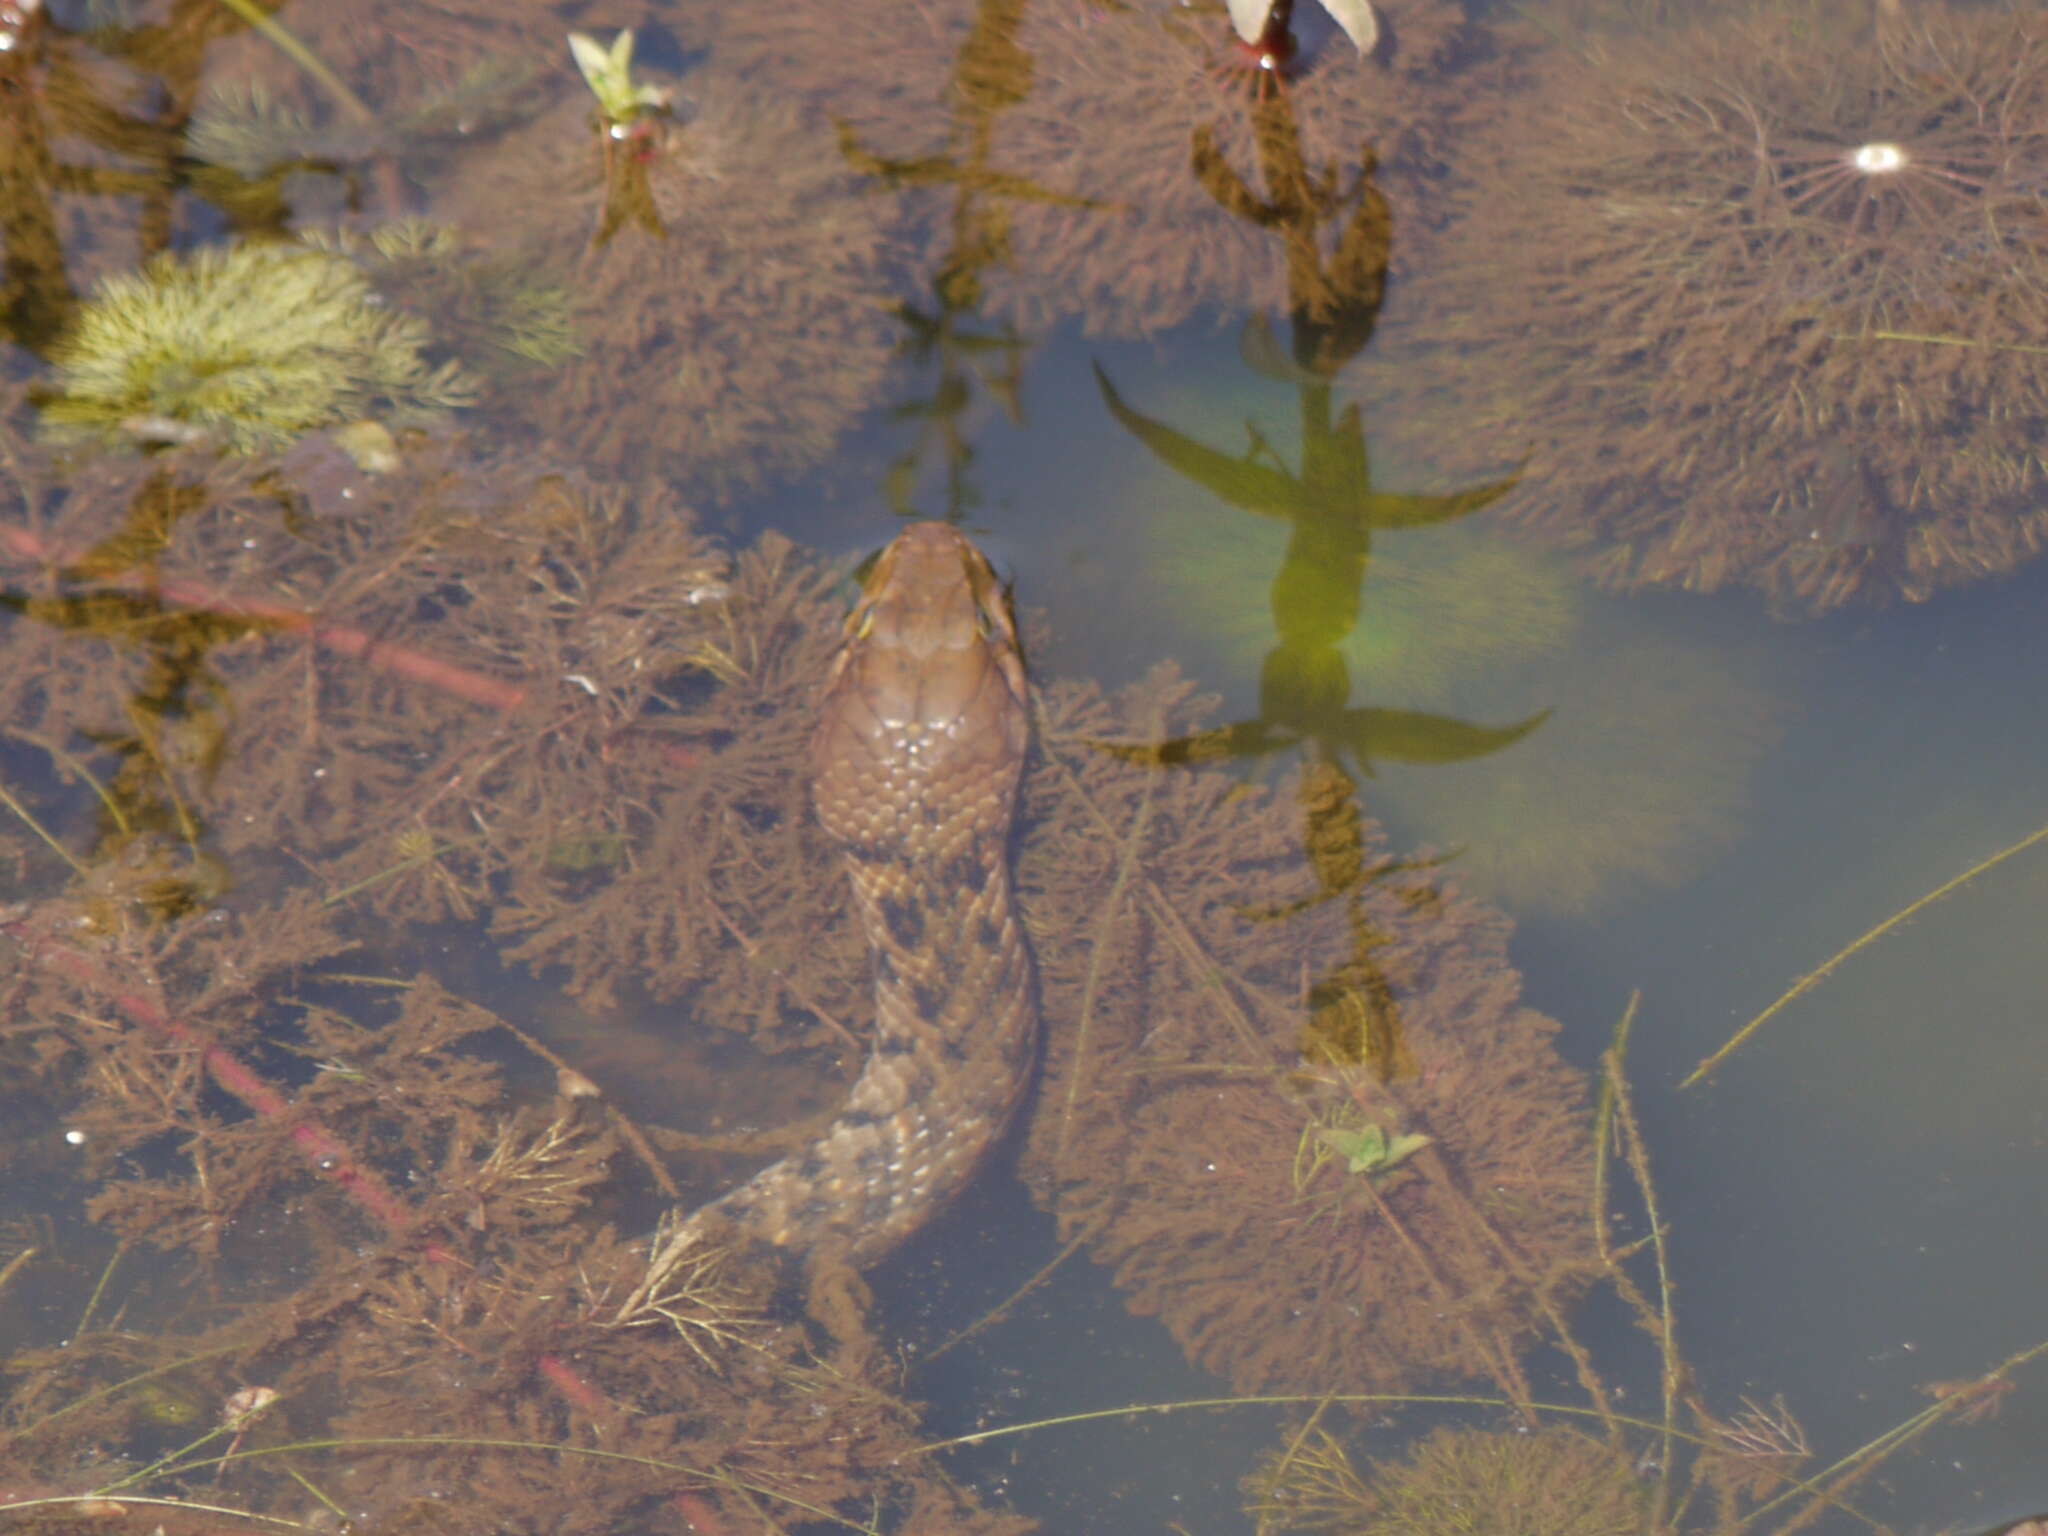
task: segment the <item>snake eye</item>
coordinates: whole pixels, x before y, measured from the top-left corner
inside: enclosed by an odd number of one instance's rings
[[[1010,562],[979,551],[979,557],[970,564],[968,572],[976,610],[977,633],[985,641],[1011,632],[1011,589]]]
[[[1008,553],[998,548],[993,550],[982,550],[983,558],[989,568],[997,589],[1007,597],[1013,586],[1015,576],[1014,561]]]

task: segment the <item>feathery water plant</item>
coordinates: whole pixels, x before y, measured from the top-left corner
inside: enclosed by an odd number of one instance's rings
[[[436,341],[488,382],[500,373],[552,368],[586,352],[573,313],[573,294],[536,262],[473,247],[453,226],[410,216],[364,229],[302,229],[299,237],[312,248],[347,257],[367,274],[381,296],[400,310],[432,319]]]
[[[144,443],[209,439],[242,454],[282,446],[303,433],[372,416],[399,426],[472,401],[475,387],[458,364],[428,362],[426,323],[385,306],[356,265],[342,256],[288,245],[249,245],[158,257],[140,271],[104,280],[50,356],[57,372],[42,415],[51,436],[74,440]]]
[[[193,114],[184,137],[185,151],[192,160],[254,178],[298,159],[353,158],[357,156],[335,153],[332,130],[324,130],[311,113],[297,104],[279,99],[261,83],[212,85]],[[357,126],[339,132],[353,137],[344,147],[360,149],[364,131]]]

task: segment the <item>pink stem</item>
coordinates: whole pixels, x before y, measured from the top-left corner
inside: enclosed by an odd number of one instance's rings
[[[78,952],[52,945],[37,945],[24,922],[0,925],[40,962],[105,996],[132,1023],[183,1048],[196,1050],[213,1081],[261,1119],[276,1120],[295,1116],[289,1101],[241,1060],[202,1031],[170,1015],[143,993],[114,984]],[[297,1117],[286,1133],[316,1170],[333,1181],[395,1236],[402,1236],[413,1227],[417,1214],[354,1156],[347,1146],[317,1121]],[[438,1244],[428,1244],[428,1257],[452,1263],[453,1256]]]
[[[104,578],[99,584],[114,590],[152,595],[169,604],[242,619],[283,632],[304,635],[317,646],[410,680],[421,682],[474,703],[506,712],[517,709],[530,696],[527,687],[502,681],[412,649],[379,641],[360,629],[323,622],[309,612],[266,600],[240,598],[191,581],[154,579],[135,571]],[[18,561],[64,566],[76,558],[51,547],[32,531],[0,524],[0,549]]]

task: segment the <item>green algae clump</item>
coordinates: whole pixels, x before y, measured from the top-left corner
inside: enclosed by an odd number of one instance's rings
[[[1444,1428],[1427,1437],[1406,1462],[1377,1466],[1369,1484],[1377,1511],[1356,1528],[1365,1536],[1649,1536],[1653,1529],[1644,1486],[1626,1459],[1598,1442],[1572,1432],[1553,1429],[1524,1434]]]
[[[240,454],[281,447],[308,432],[373,416],[396,426],[418,421],[473,399],[473,386],[458,364],[428,362],[426,323],[386,307],[357,266],[342,256],[286,244],[202,249],[188,256],[161,255],[139,271],[105,279],[51,355],[57,373],[42,415],[47,430],[58,439],[146,445],[207,439]]]

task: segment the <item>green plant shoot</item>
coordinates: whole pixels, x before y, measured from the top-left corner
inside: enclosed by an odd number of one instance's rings
[[[667,111],[673,96],[668,88],[635,83],[630,76],[635,35],[631,29],[622,30],[607,49],[588,34],[572,31],[567,38],[576,64],[597,100],[602,117],[615,128],[631,125],[644,111]]]
[[[1430,1143],[1431,1137],[1418,1134],[1395,1134],[1390,1138],[1378,1124],[1368,1123],[1359,1129],[1317,1127],[1316,1135],[1332,1152],[1346,1160],[1348,1171],[1353,1174],[1374,1174],[1390,1170]]]

